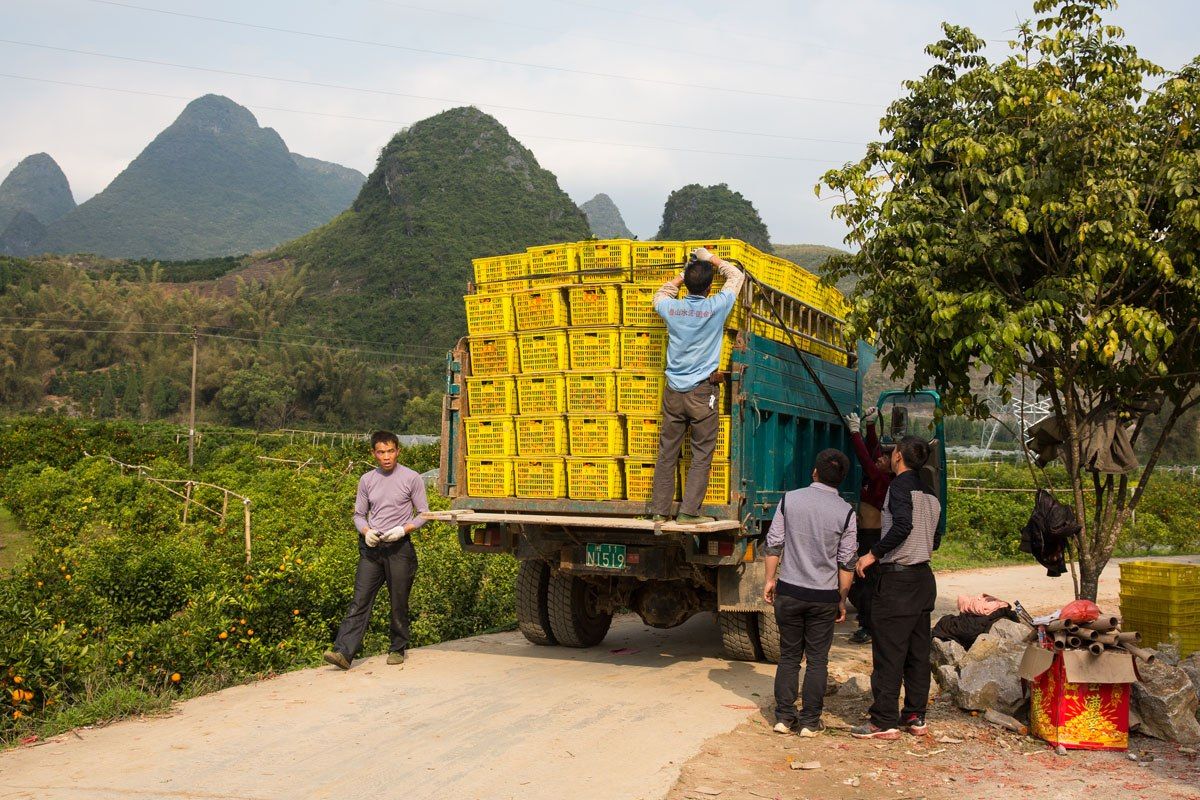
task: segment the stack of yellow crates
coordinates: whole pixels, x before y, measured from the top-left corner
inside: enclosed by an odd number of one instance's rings
[[[1142,636],[1142,646],[1152,648],[1163,643],[1178,643],[1180,654],[1185,657],[1200,649],[1200,564],[1188,564],[1167,562],[1137,561],[1120,563],[1120,604],[1123,630],[1139,632]]]
[[[467,491],[469,496],[649,501],[657,447],[667,341],[666,327],[652,307],[652,298],[664,282],[679,274],[690,250],[703,245],[723,259],[735,259],[763,283],[822,310],[836,302],[816,277],[788,261],[761,252],[737,239],[683,242],[599,240],[532,247],[525,253],[474,260],[475,293],[465,296],[471,365],[466,382]],[[720,432],[705,504],[729,503],[730,420],[727,387],[722,387],[719,406]],[[729,367],[736,332],[746,327],[738,307],[728,321],[720,368]],[[755,320],[751,332],[782,342],[789,341],[781,329]],[[690,462],[690,443],[685,441],[679,486]],[[714,279],[714,291],[724,282],[719,273]],[[816,356],[821,346],[804,342]]]

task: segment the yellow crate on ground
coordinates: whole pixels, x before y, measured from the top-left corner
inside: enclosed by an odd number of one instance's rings
[[[513,464],[511,459],[505,458],[493,459],[467,458],[467,495],[474,497],[507,497],[513,495]]]
[[[1139,646],[1146,648],[1154,648],[1164,643],[1178,645],[1181,657],[1186,657],[1200,649],[1200,626],[1184,627],[1175,626],[1165,623],[1154,615],[1139,616],[1135,613],[1128,613],[1122,605],[1122,629],[1126,631],[1137,631],[1143,636]]]
[[[488,294],[509,293],[527,288],[527,282],[521,279],[528,274],[529,258],[527,253],[513,254],[473,259],[472,261],[477,291]]]
[[[616,398],[616,376],[612,373],[583,373],[571,372],[566,375],[566,404],[568,413],[611,413],[617,411]]]
[[[500,335],[498,336],[471,336],[469,343],[469,350],[471,361],[471,371],[472,376],[497,375],[510,375],[518,371],[518,349],[516,337],[512,335]]]
[[[515,476],[515,496],[521,498],[566,498],[566,475],[564,458],[518,458],[513,461]]]
[[[617,412],[627,414],[653,414],[661,412],[662,397],[665,377],[661,372],[654,373],[644,372],[622,372],[617,375]]]
[[[599,500],[622,499],[624,495],[620,460],[615,458],[568,458],[567,465],[568,497],[572,499],[585,500]]]
[[[560,289],[550,288],[548,289],[535,289],[514,294],[512,300],[517,331],[564,327],[568,326],[568,307],[565,292]]]
[[[657,456],[661,423],[661,415],[631,415],[626,416],[626,447],[627,455],[631,457],[653,459]]]
[[[593,284],[570,288],[569,293],[570,321],[572,326],[588,326],[619,325],[621,321],[621,305],[620,292],[617,286],[605,286]]]
[[[627,280],[631,265],[631,251],[632,241],[627,239],[611,239],[607,240],[590,240],[577,243],[577,252],[582,283],[617,283]]]
[[[574,243],[531,247],[527,250],[529,261],[529,288],[553,286],[563,286],[579,283],[579,276],[576,246]]]
[[[507,377],[475,377],[466,379],[468,409],[471,416],[499,416],[516,414],[518,407],[515,380]]]
[[[1200,602],[1200,564],[1186,564],[1143,560],[1120,563],[1121,595],[1136,598],[1152,598],[1170,604],[1185,602]]]
[[[687,253],[682,242],[670,242],[652,241],[650,242],[633,242],[631,247],[632,269],[632,281],[638,284],[651,284],[657,287],[679,274],[687,257]]]
[[[546,331],[525,333],[517,335],[520,358],[520,368],[522,373],[551,372],[565,372],[569,367],[569,355],[567,333],[561,330],[550,330]]]
[[[713,455],[714,459],[728,459],[731,454],[730,446],[731,416],[726,414],[719,415],[717,440]],[[691,440],[692,430],[690,426],[684,438],[682,449],[682,457],[686,460],[692,459]]]
[[[654,309],[652,304],[653,298],[659,287],[655,285],[626,284],[620,287],[621,291],[621,323],[626,326],[657,327],[665,327],[665,322]]]
[[[569,444],[565,419],[560,415],[553,416],[521,416],[516,418],[517,453],[521,456],[565,456],[569,454]]]
[[[517,454],[515,426],[512,416],[486,417],[476,417],[472,416],[464,419],[468,455],[472,457],[491,457],[512,456]]]
[[[668,336],[666,329],[638,328],[623,328],[621,332],[620,355],[620,364],[624,369],[645,370],[660,370],[665,367]]]
[[[464,296],[468,331],[470,335],[484,335],[510,333],[514,328],[512,296],[505,294],[476,294]]]
[[[714,458],[710,470],[707,488],[702,505],[727,505],[730,501],[730,461],[726,459],[721,460]],[[678,477],[679,485],[684,486],[688,472],[691,461],[681,459]]]
[[[625,452],[624,431],[621,418],[615,414],[608,415],[570,416],[568,420],[568,426],[570,438],[570,455],[575,456],[614,457],[623,456]]]
[[[616,369],[621,365],[621,333],[619,327],[612,327],[572,329],[569,333],[571,370],[593,370]]]
[[[564,374],[540,374],[536,375],[520,375],[515,379],[518,402],[518,407],[520,415],[535,414],[560,414],[567,411]]]

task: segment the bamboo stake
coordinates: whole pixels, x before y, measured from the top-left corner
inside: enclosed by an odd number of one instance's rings
[[[187,482],[185,489],[185,499],[182,524],[186,526],[188,522],[189,512],[191,502],[192,488],[192,482]]]
[[[250,503],[249,499],[243,499],[244,513],[244,539],[246,562],[249,565],[251,558],[251,518]]]

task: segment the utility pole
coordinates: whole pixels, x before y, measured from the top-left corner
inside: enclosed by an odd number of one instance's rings
[[[197,328],[193,326],[192,339],[192,358],[189,421],[188,450],[188,459],[189,469],[194,466],[195,415],[196,386],[198,345],[198,335]]]

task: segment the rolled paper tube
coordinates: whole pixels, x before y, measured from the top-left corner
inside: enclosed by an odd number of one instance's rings
[[[1118,644],[1119,640],[1116,633],[1099,633],[1094,637],[1094,641],[1106,645],[1114,646]]]
[[[1124,644],[1136,644],[1140,643],[1142,638],[1140,632],[1134,631],[1130,631],[1126,632],[1118,632],[1115,635],[1119,643]]]
[[[1127,643],[1122,643],[1121,648],[1138,658],[1149,663],[1155,661],[1157,655],[1154,651],[1141,648]]]
[[[1067,643],[1068,647],[1075,648],[1080,648],[1084,646],[1084,642],[1079,636],[1072,634],[1067,639]]]
[[[1054,633],[1066,630],[1068,623],[1066,620],[1058,619],[1049,623],[1045,626],[1047,633]]]
[[[1079,627],[1097,631],[1106,631],[1119,626],[1119,619],[1114,616],[1102,616],[1094,621],[1086,623],[1081,623]]]
[[[1088,650],[1094,655],[1100,655],[1104,652],[1105,646],[1099,642],[1094,641],[1087,645]]]
[[[1079,630],[1079,626],[1072,622],[1068,621],[1065,630],[1070,633],[1074,633]]]
[[[1060,634],[1054,636],[1053,645],[1054,649],[1060,651],[1066,649],[1067,644],[1066,641],[1066,637]]]

